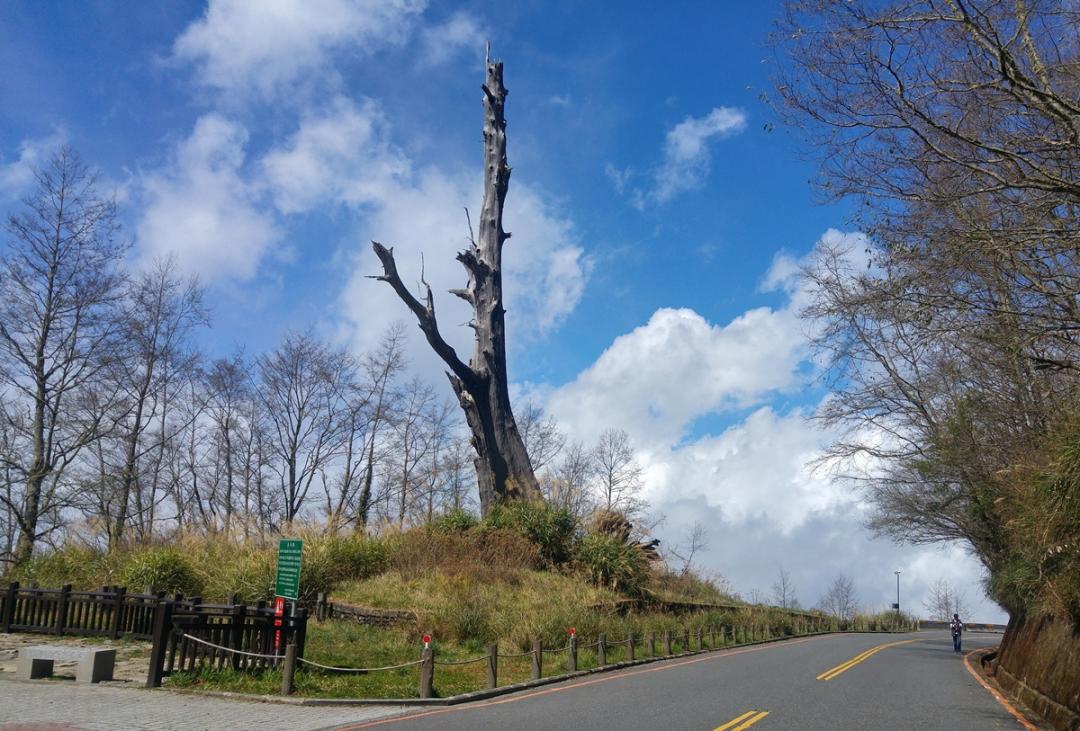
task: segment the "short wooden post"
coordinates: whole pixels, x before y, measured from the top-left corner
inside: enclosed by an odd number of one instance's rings
[[[291,695],[294,689],[294,676],[296,661],[296,655],[297,647],[295,642],[289,642],[286,646],[282,672],[282,678],[281,695]]]
[[[710,649],[715,649],[717,646],[717,640],[716,642],[717,635],[717,631],[714,625],[713,627],[710,628]]]
[[[699,651],[703,650],[703,631],[700,627],[696,629],[696,640],[697,650]]]
[[[570,636],[569,641],[569,646],[568,669],[571,672],[576,672],[578,668],[578,644],[576,634]]]
[[[531,678],[538,681],[542,676],[542,658],[543,653],[542,640],[536,637],[533,642],[532,653],[532,671]]]
[[[648,653],[649,657],[656,657],[656,652],[655,633],[650,630],[647,634],[647,639]]]
[[[487,645],[487,689],[494,689],[497,687],[498,673],[498,645],[495,643]]]
[[[321,622],[325,619],[326,594],[323,592],[318,592],[317,595],[315,610],[315,617],[316,621]]]
[[[672,633],[670,629],[664,630],[663,639],[663,652],[665,656],[670,656],[672,653]]]
[[[53,633],[57,635],[62,635],[66,618],[70,594],[72,588],[72,584],[64,584],[60,590],[60,596],[57,603],[57,609],[54,621]]]
[[[172,631],[173,604],[168,601],[160,601],[155,610],[153,630],[153,640],[146,687],[160,687],[162,678],[164,674],[164,667],[165,655]]]
[[[633,632],[631,631],[628,637],[627,644],[628,660],[632,662],[635,660],[635,640]]]
[[[431,698],[433,693],[433,685],[434,665],[433,650],[429,647],[424,647],[421,652],[421,658],[419,688],[419,692],[420,698],[424,699]]]
[[[246,622],[246,606],[242,604],[237,605],[233,605],[231,615],[231,648],[237,650],[243,650],[243,633]],[[237,671],[241,670],[243,656],[238,653],[231,653],[231,660],[232,668]]]
[[[605,633],[598,633],[597,654],[597,658],[598,666],[603,666],[607,664],[606,657],[606,637]]]
[[[114,587],[115,594],[113,598],[113,610],[112,623],[110,629],[110,639],[117,640],[123,628],[122,623],[124,604],[126,589],[123,587]]]
[[[9,583],[6,591],[3,615],[0,619],[0,632],[9,633],[15,618],[15,607],[17,599],[18,590],[20,585],[16,580]]]
[[[690,644],[690,633],[688,628],[683,628],[683,651],[688,653],[691,649]]]

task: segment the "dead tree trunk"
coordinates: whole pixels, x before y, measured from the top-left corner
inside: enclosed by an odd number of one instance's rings
[[[404,285],[397,271],[392,249],[373,241],[373,248],[382,264],[384,273],[374,278],[387,282],[415,315],[431,347],[449,367],[448,376],[472,432],[471,442],[477,454],[475,461],[482,512],[498,501],[539,499],[541,495],[527,452],[513,416],[508,391],[505,339],[505,313],[502,288],[502,246],[511,235],[502,228],[503,209],[511,171],[507,162],[504,109],[507,91],[503,84],[503,63],[488,61],[483,89],[484,125],[484,194],[477,237],[468,248],[456,256],[468,272],[467,288],[451,290],[453,294],[469,302],[474,310],[475,351],[467,366],[439,333],[431,290],[425,281],[426,301],[421,303]]]

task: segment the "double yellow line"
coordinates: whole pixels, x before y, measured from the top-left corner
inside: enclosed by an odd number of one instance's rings
[[[906,640],[880,645],[866,651],[845,662],[830,669],[817,676],[817,680],[827,681],[833,679],[854,666],[866,660],[875,654],[885,649],[914,642],[916,640]]]
[[[751,710],[714,729],[714,731],[743,731],[764,718],[770,714],[766,711],[759,711]]]

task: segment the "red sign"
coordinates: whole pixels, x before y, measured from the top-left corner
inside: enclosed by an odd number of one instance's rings
[[[575,628],[571,627],[570,629],[569,627],[569,633],[571,637],[574,637],[576,633],[575,632]]]
[[[285,597],[275,597],[274,612],[275,619],[274,624],[275,627],[281,627],[285,609]],[[281,640],[281,631],[276,629],[274,636],[274,647],[275,651],[280,650]]]
[[[431,639],[430,635],[426,634],[422,635],[422,640],[425,648],[428,648],[430,643]]]

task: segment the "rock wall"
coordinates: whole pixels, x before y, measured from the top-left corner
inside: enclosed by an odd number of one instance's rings
[[[1080,731],[1080,627],[1047,616],[1035,617],[1021,615],[1011,619],[1003,639],[996,663],[995,674],[1000,684],[1022,702],[1037,712],[1057,729],[1067,731]]]

